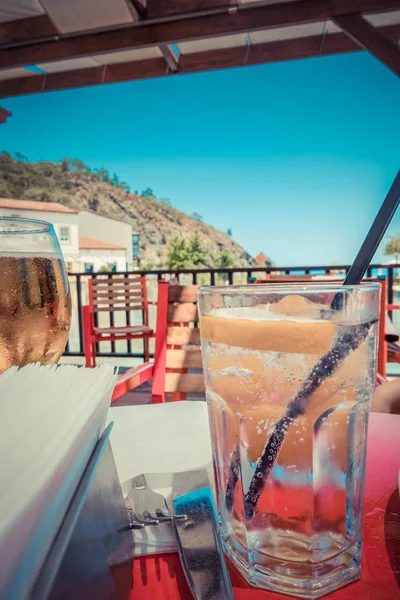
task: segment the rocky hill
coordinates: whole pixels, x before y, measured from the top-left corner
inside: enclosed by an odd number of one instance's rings
[[[196,232],[207,249],[209,267],[218,266],[218,261],[222,251],[229,254],[235,267],[253,265],[254,261],[248,253],[227,234],[180,211],[169,204],[168,200],[158,201],[147,191],[147,196],[131,192],[126,184],[119,181],[116,175],[111,178],[105,169],[91,170],[79,160],[63,159],[60,163],[46,162],[28,162],[25,157],[17,153],[15,159],[6,151],[0,154],[0,197],[58,202],[75,209],[89,209],[106,216],[130,223],[140,235],[141,243],[141,263],[148,268],[159,268],[165,266],[167,245],[170,240],[175,237],[191,238]]]

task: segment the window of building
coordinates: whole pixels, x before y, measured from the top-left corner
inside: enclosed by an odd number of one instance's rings
[[[90,273],[94,272],[94,264],[92,263],[84,263],[84,272],[86,272]]]
[[[69,242],[70,240],[70,228],[66,226],[62,226],[61,228],[60,226],[60,241],[63,242]]]
[[[138,234],[133,234],[132,237],[132,241],[133,257],[138,257],[140,254],[140,235]]]

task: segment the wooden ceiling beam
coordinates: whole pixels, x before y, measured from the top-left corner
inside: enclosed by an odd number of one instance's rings
[[[0,97],[9,97],[25,95],[46,91],[45,85],[46,77],[45,75],[35,75],[32,76],[17,78],[6,80],[0,80]]]
[[[108,65],[105,76],[105,83],[127,82],[129,81],[146,79],[160,77],[168,75],[175,74],[175,72],[166,69],[165,61],[163,57],[159,58],[139,61],[133,61],[129,63],[123,63]]]
[[[42,15],[16,20],[9,22],[0,23],[0,47],[10,44],[28,41],[40,38],[44,38],[60,34],[57,29],[46,13]]]
[[[256,44],[246,47],[236,47],[189,54],[181,54],[180,58],[179,69],[180,74],[235,67],[256,65],[308,58],[313,58],[360,51],[359,45],[344,33],[337,33],[324,36],[316,36]],[[380,28],[389,39],[396,40],[400,35],[400,24]]]
[[[357,51],[357,45],[342,34],[333,34],[328,37],[334,37],[330,44],[329,51],[320,52],[323,45],[321,36],[315,36],[258,44],[247,47],[238,47],[219,49],[200,53],[186,54],[180,56],[180,73],[192,73],[213,70],[225,69],[233,67],[248,66],[293,60],[309,58],[338,53]]]
[[[0,49],[0,68],[6,68],[33,64],[116,51],[165,44],[177,43],[183,41],[236,33],[241,33],[274,27],[326,20],[337,15],[344,15],[353,12],[380,12],[400,8],[400,0],[327,0],[294,0],[278,4],[238,8],[222,13],[151,23],[142,22],[137,24],[116,29],[70,36],[62,36],[55,40],[43,41],[22,46]]]
[[[168,67],[171,71],[176,72],[178,69],[178,62],[179,64],[178,58],[173,50],[166,44],[161,44],[160,47],[161,52],[165,60]]]
[[[167,70],[164,58],[160,58],[122,63],[43,75],[37,75],[4,81],[0,81],[0,97],[9,97],[41,92],[63,90],[73,88],[112,83],[118,83],[177,74],[188,74],[214,70],[261,64],[360,51],[360,46],[344,33],[337,33],[324,36],[314,36],[223,49],[180,55],[176,71]],[[392,40],[400,37],[400,24],[379,29]]]
[[[368,51],[391,70],[400,78],[400,49],[397,43],[395,43],[367,21],[360,15],[360,14],[339,15],[332,20],[352,39],[364,49]]]
[[[220,9],[230,5],[239,6],[239,0],[148,0],[147,9],[149,18],[159,18],[164,16],[211,10]]]
[[[145,19],[147,16],[147,4],[146,0],[127,0],[132,6],[140,19]]]

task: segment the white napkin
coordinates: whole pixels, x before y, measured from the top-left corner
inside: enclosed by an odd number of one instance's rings
[[[111,436],[111,443],[118,473],[124,495],[130,492],[132,478],[145,472],[149,487],[169,500],[171,492],[173,473],[204,468],[212,470],[211,446],[206,402],[200,401],[181,401],[172,403],[126,407],[111,407],[108,414],[108,422],[115,421]],[[143,530],[133,530],[135,545],[135,555],[139,555],[175,551],[176,543],[172,528],[166,524],[152,527],[147,527]]]

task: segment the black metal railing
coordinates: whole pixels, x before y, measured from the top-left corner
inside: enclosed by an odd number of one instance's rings
[[[159,280],[174,276],[178,278],[179,283],[186,285],[194,284],[209,285],[229,285],[246,283],[251,277],[262,278],[265,274],[298,275],[338,275],[347,273],[350,265],[340,265],[320,266],[281,267],[253,267],[214,269],[154,270],[150,271],[128,271],[109,274],[110,277],[119,275],[140,274],[146,277],[149,301],[153,303],[150,307],[149,322],[150,326],[155,327],[155,305],[157,298],[157,284]],[[89,278],[104,277],[105,273],[70,273],[69,276],[73,300],[73,319],[70,338],[66,347],[65,356],[83,356],[84,352],[83,343],[83,327],[82,306],[87,303],[87,282]],[[369,267],[366,276],[371,277],[381,276],[387,278],[387,298],[388,304],[393,304],[395,299],[395,286],[396,280],[400,279],[400,264],[374,264]],[[122,341],[110,344],[107,342],[101,343],[98,349],[98,356],[123,358],[129,357],[145,359],[143,350],[139,351],[136,343]],[[131,325],[131,313],[121,311],[120,316],[123,320],[119,325]],[[108,325],[114,325],[115,313],[110,313],[112,322],[102,323]],[[104,349],[103,344],[108,345],[108,349]],[[105,319],[108,313],[103,313]]]

